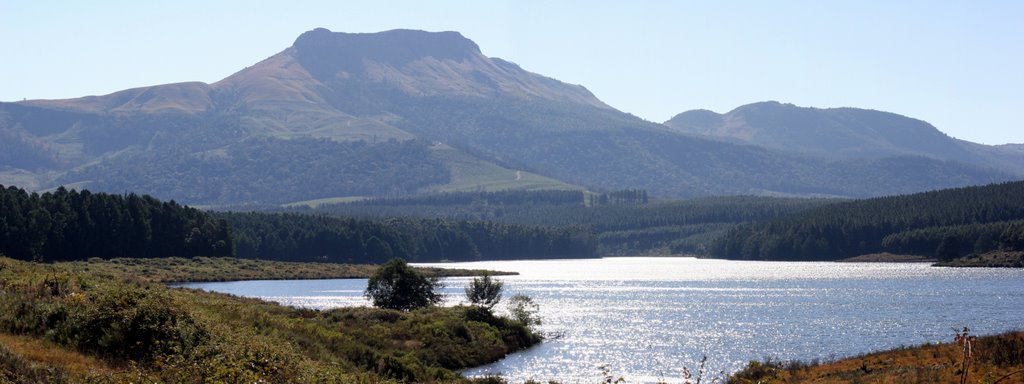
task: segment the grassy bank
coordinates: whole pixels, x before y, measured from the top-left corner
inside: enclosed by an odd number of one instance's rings
[[[999,335],[979,337],[971,339],[970,353],[965,352],[964,344],[956,343],[918,346],[879,352],[823,364],[798,362],[752,362],[743,370],[732,375],[726,382],[736,384],[761,383],[765,384],[780,383],[959,383],[963,377],[966,383],[1021,383],[1024,379],[1024,332],[1013,332]]]
[[[1024,251],[1008,251],[998,250],[981,254],[972,255],[944,262],[936,263],[935,266],[958,267],[988,267],[1011,268],[1024,268]]]
[[[191,282],[257,280],[368,278],[376,271],[379,266],[368,264],[351,264],[296,262],[287,262],[219,257],[201,257],[189,258],[172,257],[148,259],[122,258],[108,260],[95,258],[87,261],[58,263],[52,265],[60,270],[86,272],[103,276],[127,276],[151,282]],[[426,275],[444,277],[480,275],[483,271],[477,270],[429,268],[418,269]],[[493,275],[508,275],[516,273],[489,271]]]
[[[924,256],[912,255],[903,255],[888,253],[875,253],[873,254],[869,254],[838,260],[840,262],[869,262],[873,263],[882,262],[902,263],[911,262],[933,262],[936,260]]]
[[[326,311],[301,310],[258,300],[193,290],[168,288],[159,281],[186,280],[175,274],[138,275],[117,262],[35,264],[0,257],[0,382],[258,382],[295,383],[468,382],[453,371],[494,361],[508,353],[533,345],[540,339],[524,325],[473,307],[436,308],[407,312],[367,308],[345,308]]]

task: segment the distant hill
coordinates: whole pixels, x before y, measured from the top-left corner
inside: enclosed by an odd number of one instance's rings
[[[571,85],[527,71],[507,61],[484,56],[476,44],[457,33],[398,30],[365,34],[347,34],[318,29],[301,34],[291,47],[215,83],[180,83],[130,89],[106,95],[64,100],[32,100],[0,105],[0,182],[39,190],[68,185],[118,193],[130,191],[201,205],[258,205],[326,201],[364,196],[403,196],[431,191],[517,189],[642,189],[661,197],[752,194],[767,195],[872,196],[994,182],[1017,177],[981,161],[930,156],[928,151],[891,153],[899,157],[871,159],[822,159],[814,155],[701,138],[615,110],[578,85]]]
[[[703,110],[694,110],[680,113],[664,124],[679,132],[734,142],[761,146],[772,149],[833,159],[878,158],[892,156],[919,156],[995,168],[1024,176],[1024,154],[1019,145],[987,146],[956,139],[946,135],[927,122],[888,112],[853,108],[837,108],[823,109],[802,107],[774,102],[762,102],[742,106],[724,114]]]

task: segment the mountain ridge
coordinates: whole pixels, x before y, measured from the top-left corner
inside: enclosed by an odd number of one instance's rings
[[[806,154],[831,159],[851,159],[911,155],[992,167],[1024,176],[1024,157],[1013,156],[1012,147],[989,146],[952,138],[925,121],[890,112],[850,107],[828,108],[801,107],[772,101],[743,105],[723,114],[705,110],[693,110],[678,114],[663,124],[679,132],[736,143],[750,144],[783,151]]]
[[[205,205],[272,204],[370,194],[389,196],[422,193],[452,181],[453,164],[429,148],[447,147],[498,167],[504,175],[527,171],[584,187],[600,189],[642,188],[662,197],[751,194],[871,196],[999,181],[1014,177],[1008,173],[904,153],[890,160],[858,163],[839,159],[825,161],[813,156],[683,134],[669,126],[648,122],[608,106],[585,88],[529,72],[508,61],[485,57],[475,43],[458,33],[399,30],[365,34],[349,34],[317,29],[301,34],[289,48],[211,84],[189,82],[134,88],[105,95],[70,99],[0,103],[0,134],[18,139],[6,143],[15,152],[29,154],[33,164],[16,163],[0,156],[0,182],[18,181],[48,189],[63,184],[114,192],[133,191]],[[314,162],[313,151],[330,151],[314,166],[303,167],[297,159]],[[289,192],[278,196],[272,193],[274,183],[285,183]],[[402,169],[422,169],[422,174],[410,178]],[[532,188],[525,183],[496,183],[514,188]],[[397,148],[406,148],[410,155],[396,155]]]

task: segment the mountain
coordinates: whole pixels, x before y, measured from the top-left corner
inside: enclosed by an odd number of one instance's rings
[[[872,196],[1008,180],[1015,176],[980,165],[913,154],[862,161],[839,159],[824,161],[819,157],[696,137],[623,113],[605,104],[584,88],[531,73],[509,62],[484,56],[477,44],[457,33],[402,30],[350,35],[316,28],[299,36],[291,47],[213,84],[193,82],[152,86],[74,99],[0,103],[0,134],[6,154],[0,156],[0,182],[39,190],[66,185],[119,193],[130,191],[201,205],[246,205],[279,204],[368,196],[398,196],[441,190],[471,190],[479,188],[550,188],[645,189],[654,196],[675,197],[742,194]]]
[[[772,149],[833,159],[877,158],[891,156],[919,156],[996,168],[1019,175],[1024,175],[1024,154],[1019,145],[990,146],[973,143],[949,137],[927,122],[888,112],[853,108],[835,108],[827,109],[809,108],[775,102],[763,102],[741,106],[723,115],[702,109],[682,112],[663,124],[679,132],[737,143],[757,145]]]

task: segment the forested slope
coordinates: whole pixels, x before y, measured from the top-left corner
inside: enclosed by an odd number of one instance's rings
[[[117,257],[216,256],[229,256],[233,254],[233,243],[228,224],[201,211],[172,202],[163,202],[151,197],[132,194],[118,195],[69,190],[62,187],[51,193],[36,194],[17,188],[0,186],[0,253],[16,259],[42,261],[82,260],[92,257],[112,258]]]
[[[596,240],[588,228],[506,224],[489,222],[439,219],[357,219],[298,214],[251,213],[209,213],[172,202],[163,202],[147,195],[115,195],[63,189],[39,195],[14,187],[0,187],[0,254],[22,260],[45,261],[84,260],[92,257],[109,258],[134,258],[212,256],[231,256],[286,261],[309,261],[359,263],[380,263],[398,256],[411,261],[466,261],[486,259],[596,257]]]
[[[945,259],[995,250],[1024,250],[1024,182],[1005,183],[845,202],[810,210],[767,222],[736,227],[716,242],[711,250],[712,256],[735,259],[772,260],[834,260],[871,253],[884,252],[930,256]]]
[[[700,198],[677,201],[649,202],[645,190],[623,190],[599,194],[584,194],[578,191],[525,191],[452,193],[412,198],[368,200],[343,204],[325,205],[313,211],[335,215],[372,218],[399,217],[438,218],[465,220],[487,220],[521,225],[588,228],[597,236],[598,252],[603,255],[635,255],[657,253],[705,253],[707,246],[717,237],[737,224],[774,219],[793,213],[841,201],[833,199],[778,198],[745,196]]]
[[[382,263],[393,257],[422,262],[541,258],[567,258],[596,257],[596,242],[589,230],[579,227],[555,227],[518,225],[488,222],[417,218],[360,219],[316,215],[261,213],[220,213],[216,215],[228,221],[235,231],[238,257],[288,261],[312,261],[354,263]]]

